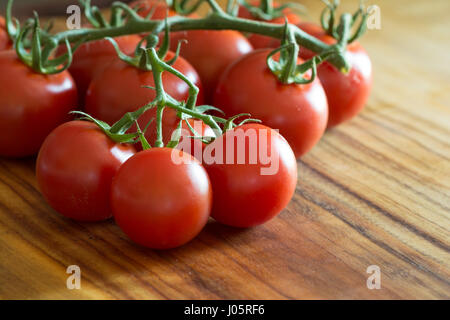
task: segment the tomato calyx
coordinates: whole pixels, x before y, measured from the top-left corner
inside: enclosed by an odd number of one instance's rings
[[[8,33],[13,39],[17,55],[24,63],[26,65],[38,73],[47,74],[54,74],[59,73],[67,69],[71,65],[73,56],[73,51],[77,49],[82,43],[82,41],[78,41],[73,48],[66,37],[65,42],[67,52],[58,57],[52,59],[51,57],[53,53],[57,48],[58,43],[54,41],[42,49],[42,38],[47,35],[46,31],[40,28],[39,18],[36,12],[34,14],[34,18],[27,21],[27,22],[22,29],[18,23],[14,28],[11,16],[11,7],[8,7],[7,19]],[[31,33],[31,43],[29,38]]]
[[[273,74],[278,78],[281,83],[288,84],[308,84],[315,80],[317,72],[317,65],[336,55],[342,54],[341,46],[337,45],[331,46],[329,50],[325,51],[309,60],[303,63],[298,63],[298,57],[300,48],[295,39],[295,30],[286,20],[285,27],[285,36],[280,47],[275,49],[268,54],[267,59],[267,65]],[[275,58],[277,56],[277,61]]]
[[[367,27],[366,25],[368,14],[365,8],[363,0],[360,1],[359,7],[354,14],[349,17],[345,17],[347,13],[341,15],[340,19],[340,23],[336,26],[336,11],[339,4],[339,0],[333,0],[331,1],[324,1],[326,5],[321,14],[320,19],[321,24],[326,33],[334,38],[343,45],[346,45],[351,43],[362,36],[365,32]],[[344,25],[342,23],[343,19],[350,19],[349,26],[350,29],[354,28],[354,31],[352,35],[345,35],[345,32],[351,32],[343,30]],[[359,19],[359,23],[355,29],[354,27]]]

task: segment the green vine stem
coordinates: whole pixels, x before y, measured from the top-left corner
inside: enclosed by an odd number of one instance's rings
[[[121,10],[127,17],[124,21],[122,25],[108,26],[91,29],[87,29],[69,30],[52,35],[44,33],[41,34],[41,44],[44,48],[50,46],[48,50],[55,49],[57,45],[64,43],[66,40],[71,43],[85,42],[102,39],[108,37],[114,37],[133,34],[139,34],[149,32],[156,34],[163,31],[166,22],[171,31],[196,30],[202,29],[215,30],[235,30],[243,32],[255,33],[280,39],[284,38],[285,26],[266,22],[239,18],[226,13],[217,4],[214,0],[207,0],[208,4],[213,7],[213,12],[204,18],[198,19],[194,19],[178,16],[171,17],[166,20],[150,20],[140,17],[134,10],[123,3],[119,2],[115,2],[112,6],[113,11]],[[330,46],[303,31],[296,26],[292,25],[293,32],[296,43],[314,52],[319,53],[329,50]],[[340,70],[348,70],[349,66],[343,54],[332,56],[329,61]],[[12,6],[13,0],[9,0],[8,7],[9,13],[6,17],[11,17],[10,11]]]

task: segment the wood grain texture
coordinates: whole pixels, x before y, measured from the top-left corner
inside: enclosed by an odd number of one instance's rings
[[[0,159],[0,299],[133,299],[224,298],[289,299],[330,298],[385,299],[450,298],[450,108],[450,66],[448,62],[450,21],[447,16],[450,9],[450,1],[401,1],[385,1],[376,1],[381,8],[382,29],[370,31],[362,41],[370,54],[374,65],[374,88],[367,106],[359,117],[328,132],[317,146],[299,162],[299,181],[294,199],[279,217],[262,226],[247,230],[228,228],[211,221],[197,239],[182,248],[160,252],[145,249],[132,244],[112,221],[93,224],[76,223],[61,217],[50,209],[37,189],[34,173],[34,159],[18,160]],[[82,272],[81,290],[66,290],[66,267],[73,264],[80,265]],[[382,274],[380,290],[368,290],[366,286],[368,265],[379,265]],[[317,17],[321,7],[320,1],[305,1],[313,17]],[[342,7],[350,10],[356,6],[356,1],[347,1]]]

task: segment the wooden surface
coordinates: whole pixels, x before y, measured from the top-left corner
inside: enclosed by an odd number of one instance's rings
[[[294,199],[279,217],[262,226],[247,230],[238,230],[210,222],[198,238],[182,248],[160,252],[145,249],[132,244],[112,221],[93,224],[81,224],[63,218],[50,209],[37,190],[33,160],[0,160],[0,298],[86,299],[235,298],[281,299],[290,298],[355,298],[359,299],[450,298],[449,240],[450,186],[450,76],[448,32],[450,28],[450,1],[387,1],[376,1],[381,8],[382,29],[370,31],[362,41],[372,57],[374,68],[374,88],[366,109],[356,119],[328,132],[317,146],[299,162],[299,181]],[[74,264],[82,268],[81,290],[67,290],[66,285],[66,267]],[[381,269],[381,290],[369,290],[366,286],[368,265],[378,265]],[[308,1],[312,16],[317,16],[321,5],[319,1]],[[347,1],[343,7],[350,8],[357,4]]]

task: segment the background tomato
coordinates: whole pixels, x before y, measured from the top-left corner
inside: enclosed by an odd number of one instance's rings
[[[109,218],[112,214],[110,206],[110,195],[112,179],[122,163],[135,153],[134,147],[130,145],[123,145],[112,142],[95,124],[85,121],[71,121],[56,128],[46,139],[39,153],[36,166],[36,174],[39,187],[44,197],[53,209],[65,216],[80,221],[99,221]]]
[[[90,114],[94,117],[112,124],[117,121],[127,112],[134,111],[152,101],[156,96],[155,90],[142,87],[145,85],[150,86],[154,86],[153,75],[152,71],[144,71],[129,65],[118,59],[101,73],[92,81],[87,93],[85,106],[86,112]],[[162,78],[165,91],[178,101],[182,101],[188,99],[189,88],[186,83],[174,75],[168,72],[164,72]],[[180,56],[172,66],[185,75],[202,90],[202,86],[198,75],[192,66]],[[164,112],[163,121],[163,126],[170,126],[177,121],[176,112],[172,109],[166,108]],[[149,110],[139,120],[139,124],[143,130],[148,122],[156,116],[156,108]],[[156,127],[156,121],[153,121],[147,130],[150,143],[154,142]],[[169,51],[167,55],[167,59],[171,59],[175,54]],[[199,93],[198,104],[202,103],[203,97]]]
[[[88,42],[80,46],[74,53],[72,63],[69,69],[70,74],[72,75],[77,85],[81,105],[83,105],[86,93],[90,83],[95,76],[99,74],[113,61],[117,58],[117,54],[112,44],[107,40],[104,39],[95,41]],[[130,35],[114,38],[123,53],[130,55],[133,53],[141,40],[141,37],[137,35]],[[66,52],[65,46],[60,46],[57,51],[57,56]]]
[[[5,20],[1,15],[0,17],[0,50],[6,50],[12,48],[12,43],[6,30]]]
[[[177,15],[177,14],[174,10],[170,9],[164,0],[137,0],[139,1],[134,1],[129,4],[130,8],[137,9],[138,14],[143,17],[148,17],[153,20],[158,20],[165,19],[166,16],[169,17]]]
[[[372,68],[371,61],[367,53],[361,45],[357,42],[352,42],[347,48],[345,56],[350,64],[351,68],[348,74],[343,74],[330,63],[325,62],[318,66],[318,75],[326,93],[328,102],[329,110],[328,127],[332,127],[350,119],[358,114],[363,108],[369,97],[372,85]],[[310,23],[302,23],[298,25],[301,29],[328,44],[334,44],[336,40],[326,34],[324,30],[318,25]],[[300,56],[304,59],[309,59],[316,54],[304,48],[300,49]]]
[[[273,130],[260,124],[247,124],[228,131],[206,147],[204,153],[204,165],[211,180],[213,191],[213,202],[212,217],[223,224],[238,227],[249,227],[261,224],[269,220],[279,214],[289,202],[294,193],[297,179],[297,166],[294,154],[289,145],[283,137]],[[220,147],[223,151],[222,156],[219,156],[220,162],[208,163],[207,154],[221,154],[217,152]],[[233,156],[228,154],[227,143],[234,143]],[[245,163],[238,164],[238,156],[245,152]],[[251,152],[257,160],[252,165],[250,161],[251,157]],[[263,174],[261,168],[274,168]],[[255,138],[253,147],[250,137],[253,133]],[[239,139],[245,140],[245,144],[238,145]],[[228,162],[228,155],[232,161],[232,163]],[[268,159],[263,158],[262,155],[267,155]]]
[[[214,105],[223,110],[229,116],[241,113],[250,113],[253,118],[261,119],[262,123],[274,129],[279,129],[281,134],[287,139],[297,157],[301,156],[311,149],[320,139],[326,127],[328,111],[325,93],[318,79],[309,84],[303,85],[291,84],[287,85],[279,82],[266,65],[266,58],[271,49],[259,49],[243,57],[227,69],[222,76],[217,87],[214,99]]]
[[[111,203],[115,219],[120,228],[135,242],[141,245],[156,249],[166,249],[181,246],[195,237],[205,225],[210,214],[212,193],[208,176],[205,170],[195,158],[178,150],[167,148],[153,148],[148,150],[140,152],[130,159],[121,167],[113,180],[111,198]],[[179,154],[183,162],[176,165],[172,160],[172,152]]]
[[[73,79],[67,71],[52,75],[46,75],[38,74],[20,61],[13,50],[0,52],[0,126],[2,130],[0,137],[0,156],[21,157],[36,154],[47,135],[59,125],[70,118],[68,112],[77,107],[77,91]]]
[[[271,37],[269,37],[257,34],[250,34],[248,39],[255,49],[266,48],[272,48],[279,47],[280,41]],[[284,17],[279,17],[265,22],[280,24],[285,24],[285,18],[287,19],[288,23],[297,24],[300,22],[300,18],[289,7],[283,10]],[[239,6],[238,16],[246,19],[258,20],[243,6]],[[251,4],[254,6],[258,6],[260,1],[256,1],[252,1]],[[280,7],[280,4],[275,2],[273,4],[274,8]]]
[[[204,88],[204,95],[206,103],[212,103],[212,98],[219,78],[227,66],[253,49],[252,45],[248,41],[242,34],[236,31],[228,30],[192,30],[171,33],[171,50],[175,51],[179,40],[186,39],[188,43],[183,43],[181,47],[181,55],[192,64],[199,74]]]

